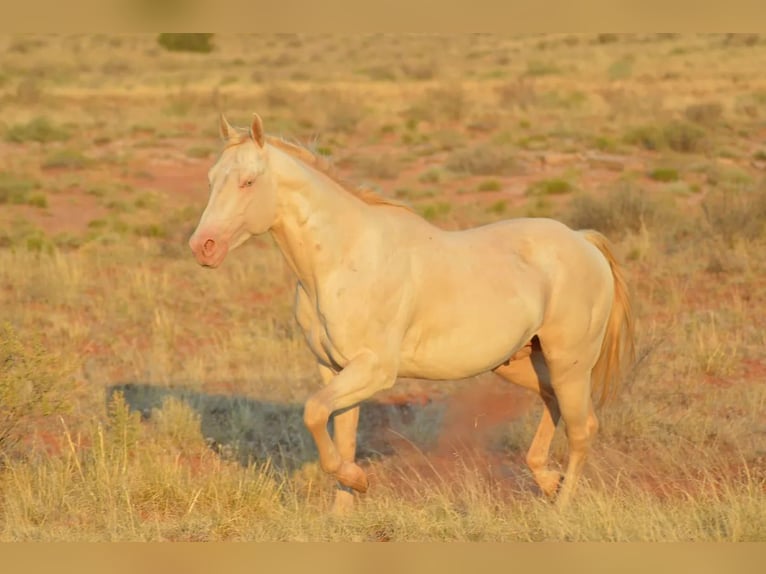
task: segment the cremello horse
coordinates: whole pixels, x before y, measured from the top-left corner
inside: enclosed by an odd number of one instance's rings
[[[220,115],[220,131],[226,147],[209,173],[210,198],[189,244],[199,264],[216,268],[230,251],[254,235],[270,232],[297,278],[295,315],[316,358],[324,385],[305,403],[304,420],[317,446],[321,467],[340,481],[334,507],[339,512],[353,505],[353,492],[367,490],[367,474],[355,463],[356,435],[360,402],[393,385],[399,376],[435,380],[460,379],[492,370],[507,380],[538,392],[544,403],[542,417],[525,459],[542,491],[563,506],[570,499],[598,425],[592,401],[592,386],[600,387],[602,399],[617,378],[625,358],[633,353],[631,310],[625,283],[605,237],[594,231],[575,231],[551,219],[515,219],[457,232],[439,229],[401,204],[369,192],[348,189],[331,177],[321,159],[302,147],[265,135],[261,119],[256,114],[249,129],[235,129]],[[570,453],[565,476],[547,467],[549,449],[559,417],[564,420]],[[328,432],[328,420],[334,414],[334,438]]]

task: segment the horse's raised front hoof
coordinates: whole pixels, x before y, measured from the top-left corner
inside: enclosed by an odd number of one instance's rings
[[[561,472],[552,470],[545,470],[541,471],[538,471],[534,476],[536,483],[546,497],[553,500],[559,492],[563,481],[563,475]]]
[[[365,493],[368,487],[368,482],[366,474],[357,464],[345,460],[335,475],[338,481],[345,486],[353,489],[358,492]]]

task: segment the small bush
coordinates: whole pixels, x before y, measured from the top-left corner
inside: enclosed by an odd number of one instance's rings
[[[0,327],[0,455],[7,456],[21,453],[17,448],[22,438],[30,436],[42,418],[68,410],[66,400],[72,381],[73,365],[65,362],[45,349],[39,341],[23,340],[9,323],[2,323]]]
[[[89,160],[80,152],[77,150],[62,149],[50,154],[42,164],[42,169],[83,169],[89,164]]]
[[[507,209],[507,200],[498,200],[487,207],[487,212],[497,215],[501,215],[505,213]]]
[[[664,148],[666,144],[662,129],[654,125],[642,125],[628,130],[624,137],[625,142],[633,145],[637,145],[645,149],[654,151]]]
[[[682,121],[673,121],[666,125],[663,131],[664,137],[668,145],[672,150],[683,153],[695,153],[703,151],[705,144],[706,131],[694,124]]]
[[[621,237],[627,232],[639,232],[643,226],[649,227],[656,221],[659,211],[656,202],[652,201],[643,190],[638,189],[629,182],[618,182],[620,183],[603,198],[586,195],[573,197],[564,218],[569,225],[576,229],[594,229],[614,237]]]
[[[483,181],[478,185],[477,190],[480,192],[493,192],[498,191],[502,189],[502,184],[499,180],[493,179],[488,179]]]
[[[613,33],[599,33],[596,38],[597,43],[602,44],[609,44],[618,42],[620,38],[620,35]]]
[[[662,126],[654,125],[645,125],[632,128],[626,133],[624,138],[627,143],[640,146],[648,150],[660,150],[668,148],[681,153],[697,153],[705,150],[706,131],[696,124],[679,120],[674,120]]]
[[[695,123],[705,125],[713,125],[721,119],[723,111],[723,108],[721,104],[716,102],[710,102],[706,103],[694,104],[687,107],[684,112],[685,117],[689,120]]]
[[[653,170],[649,173],[649,177],[653,180],[661,182],[674,182],[678,180],[679,176],[677,170],[673,168],[660,167]]]
[[[157,39],[158,44],[163,48],[169,51],[184,52],[207,53],[211,52],[214,47],[212,43],[213,33],[160,33]]]
[[[726,243],[731,244],[738,239],[752,240],[762,236],[766,225],[766,186],[762,185],[758,188],[717,189],[708,193],[702,201],[702,208],[705,219],[712,232],[722,238]]]
[[[36,190],[39,186],[38,182],[16,174],[4,172],[0,172],[0,204],[10,203],[17,204],[27,203],[31,191]]]
[[[493,176],[514,175],[519,173],[520,169],[511,149],[502,146],[490,145],[477,145],[472,147],[458,150],[451,154],[446,161],[446,168],[454,172],[463,173],[474,175]]]
[[[8,142],[21,143],[32,141],[42,143],[58,141],[67,141],[70,137],[70,133],[63,128],[54,124],[45,117],[37,117],[24,124],[16,124],[12,126],[6,131],[5,138]]]
[[[527,64],[527,68],[524,75],[534,77],[559,74],[562,71],[553,63],[536,60],[530,60]]]
[[[527,192],[528,195],[562,195],[572,192],[574,188],[570,182],[563,179],[555,178],[553,179],[541,180],[534,183],[528,187]]]
[[[626,79],[632,75],[634,61],[633,57],[627,56],[617,60],[610,65],[607,71],[608,78],[612,81]]]
[[[446,202],[436,202],[438,203],[429,204],[418,207],[418,210],[423,217],[429,221],[442,218],[451,212],[452,205]]]
[[[442,172],[437,169],[432,169],[425,172],[418,177],[419,181],[423,183],[430,183],[434,184],[440,182],[442,178]]]
[[[47,198],[44,194],[40,193],[36,193],[29,196],[26,201],[27,204],[35,207],[42,208],[48,208],[48,202]]]

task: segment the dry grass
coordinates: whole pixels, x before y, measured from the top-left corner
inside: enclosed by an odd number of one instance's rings
[[[766,243],[762,137],[766,87],[759,72],[766,45],[759,42],[735,44],[722,35],[368,36],[262,35],[215,36],[209,54],[163,51],[154,35],[7,36],[0,39],[4,65],[0,94],[7,123],[0,126],[0,315],[0,540],[290,540],[749,541],[766,539],[766,335]],[[372,488],[345,521],[327,517],[333,482],[318,469],[315,448],[302,424],[302,403],[319,382],[310,354],[291,314],[293,283],[271,240],[252,239],[214,272],[197,267],[184,245],[206,200],[205,173],[218,148],[215,115],[220,107],[239,125],[257,110],[274,132],[338,154],[340,174],[407,199],[424,216],[452,229],[520,215],[548,215],[608,233],[625,264],[637,311],[639,359],[614,402],[599,413],[601,428],[580,494],[565,513],[541,499],[522,461],[539,416],[535,405],[504,425],[481,427],[482,415],[453,394],[484,379],[438,384],[403,381],[394,389],[432,396],[429,404],[364,403],[359,436],[360,458],[372,473]],[[552,447],[556,465],[565,462],[565,434],[559,430]],[[456,404],[469,410],[463,427],[454,422]]]

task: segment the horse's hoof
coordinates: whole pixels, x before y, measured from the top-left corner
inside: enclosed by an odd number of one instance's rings
[[[340,517],[348,516],[353,511],[354,505],[354,496],[353,491],[341,488],[336,490],[336,495],[331,509],[331,513],[333,516]]]
[[[545,496],[550,499],[554,499],[559,492],[563,481],[563,475],[561,472],[552,470],[544,470],[535,473],[535,479],[539,487]]]
[[[337,472],[336,477],[339,482],[345,486],[351,488],[356,491],[362,493],[366,492],[368,486],[368,482],[366,474],[358,465],[349,461],[345,461],[341,466]]]

